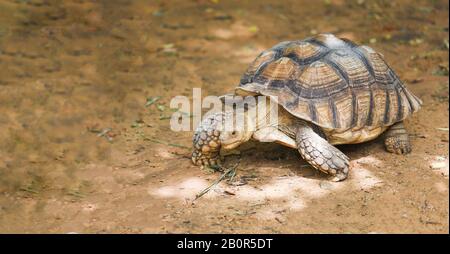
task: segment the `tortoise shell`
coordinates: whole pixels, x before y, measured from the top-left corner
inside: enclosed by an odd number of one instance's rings
[[[420,99],[411,93],[384,60],[382,55],[367,46],[359,46],[349,40],[338,38],[331,34],[321,34],[304,40],[282,42],[260,54],[249,67],[242,77],[239,85],[236,89],[236,94],[245,95],[249,93],[275,97],[279,104],[293,115],[327,129],[338,129],[342,130],[363,128],[369,126],[377,127],[382,126],[389,126],[406,118],[419,109],[422,103]]]

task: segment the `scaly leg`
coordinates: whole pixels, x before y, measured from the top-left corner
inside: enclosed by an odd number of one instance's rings
[[[333,176],[332,181],[342,181],[348,177],[349,161],[348,157],[335,147],[333,146],[315,132],[311,127],[306,124],[302,124],[297,131],[296,140],[298,151],[305,160],[315,168],[323,172]]]

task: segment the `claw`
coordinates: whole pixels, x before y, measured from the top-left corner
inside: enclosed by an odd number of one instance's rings
[[[217,165],[218,164],[216,160],[215,159],[211,159],[208,161],[210,165]]]
[[[208,159],[202,159],[201,162],[203,166],[209,166],[209,162]]]
[[[345,173],[339,173],[337,174],[333,176],[332,176],[330,180],[334,182],[339,182],[345,180],[347,178],[347,174]],[[348,173],[348,170],[347,171]]]

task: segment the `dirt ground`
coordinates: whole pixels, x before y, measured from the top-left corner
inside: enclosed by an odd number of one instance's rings
[[[251,0],[102,1],[0,0],[0,233],[359,233],[449,233],[449,152],[448,1],[384,1],[354,0],[301,1]],[[345,145],[340,147],[351,159],[351,173],[346,181],[335,183],[326,180],[326,176],[309,168],[296,151],[273,144],[248,143],[226,158],[226,164],[231,165],[241,156],[235,184],[222,183],[193,203],[196,194],[219,177],[220,173],[203,170],[191,164],[190,157],[192,132],[172,132],[169,127],[170,99],[177,95],[192,96],[192,87],[202,88],[202,96],[219,95],[233,90],[248,65],[261,51],[281,41],[300,39],[322,32],[330,32],[370,46],[382,53],[411,91],[423,100],[423,108],[405,122],[412,138],[413,152],[405,156],[386,153],[380,139],[359,145]],[[157,96],[162,97],[151,105],[145,106],[146,102]]]

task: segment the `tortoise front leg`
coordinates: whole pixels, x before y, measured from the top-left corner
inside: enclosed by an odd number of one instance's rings
[[[296,143],[299,152],[304,159],[315,168],[323,172],[333,176],[332,181],[341,181],[347,178],[348,174],[349,161],[348,157],[335,147],[333,146],[320,136],[308,125],[304,124],[299,127],[296,136]]]
[[[410,143],[409,136],[404,126],[403,122],[398,122],[390,127],[386,132],[385,134],[385,138],[384,142],[386,150],[389,152],[397,154],[405,154],[410,153],[412,149]]]

